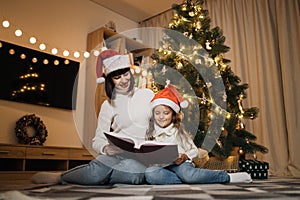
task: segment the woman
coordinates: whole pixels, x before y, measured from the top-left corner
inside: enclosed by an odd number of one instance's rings
[[[134,79],[130,70],[131,62],[129,55],[122,55],[112,50],[105,50],[98,56],[97,69],[97,83],[103,82],[105,77],[105,90],[109,100],[104,101],[101,107],[98,118],[98,123],[95,136],[93,139],[93,149],[100,155],[87,164],[76,167],[60,174],[39,173],[32,177],[33,182],[38,183],[60,182],[64,184],[70,183],[73,184],[96,185],[120,183],[133,184],[140,184],[144,183],[144,172],[146,167],[137,161],[132,159],[128,159],[122,156],[123,151],[119,148],[108,143],[106,138],[104,132],[124,133],[141,140],[144,140],[149,121],[151,114],[150,101],[154,95],[152,91],[148,89],[139,89],[134,86]],[[102,72],[104,67],[104,75]]]
[[[175,88],[175,87],[169,84],[166,88],[158,92],[152,100],[153,113],[149,125],[149,129],[146,134],[146,140],[155,140],[155,141],[172,143],[178,145],[178,149],[179,155],[172,165],[166,166],[168,167],[153,166],[147,168],[145,173],[146,181],[150,184],[179,184],[184,183],[189,184],[212,183],[245,182],[251,182],[252,180],[249,174],[244,172],[240,173],[228,173],[222,170],[214,170],[195,168],[192,161],[198,155],[198,150],[193,141],[189,133],[185,129],[182,123],[181,124],[182,118],[180,111],[182,106],[185,107],[187,102],[184,101]]]

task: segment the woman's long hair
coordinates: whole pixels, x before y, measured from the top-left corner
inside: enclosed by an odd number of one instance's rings
[[[171,122],[173,123],[174,127],[178,129],[177,139],[183,144],[184,143],[189,143],[188,137],[192,138],[192,134],[189,133],[186,129],[182,121],[183,119],[183,114],[181,111],[178,113],[176,113],[173,109],[169,108],[172,110],[172,120]],[[153,108],[152,112],[152,116],[150,119],[149,125],[147,131],[146,130],[145,140],[155,140],[155,137],[153,136],[155,132],[155,129],[154,124],[155,124]],[[192,145],[193,144],[190,144],[190,148]],[[188,150],[190,149],[186,149],[184,150]],[[165,104],[164,106],[166,106]]]
[[[124,74],[130,70],[129,66],[128,68],[120,69],[112,72],[106,76],[105,77],[105,91],[107,96],[110,100],[114,100],[115,98],[115,85],[112,79],[113,77],[118,76]],[[132,90],[134,87],[135,81],[134,83],[134,78],[131,72],[130,73],[130,85],[128,89],[128,92]]]

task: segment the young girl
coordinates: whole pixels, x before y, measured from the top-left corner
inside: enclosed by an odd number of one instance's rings
[[[182,118],[180,111],[182,106],[185,102],[174,87],[173,85],[168,84],[166,88],[158,92],[152,100],[153,114],[149,124],[149,128],[146,134],[146,140],[152,140],[177,144],[179,155],[172,165],[165,167],[152,166],[147,168],[145,174],[146,181],[150,184],[177,184],[184,183],[188,184],[211,183],[245,182],[251,182],[252,180],[249,174],[244,172],[240,173],[227,173],[226,171],[195,168],[192,160],[198,155],[198,150],[193,141],[189,133],[185,129],[181,122]]]
[[[130,69],[131,64],[129,55],[122,55],[112,50],[105,50],[99,55],[97,65],[97,83],[105,81],[105,90],[109,100],[104,101],[101,107],[98,117],[98,123],[95,136],[93,139],[93,148],[99,155],[88,164],[79,166],[62,173],[54,173],[42,172],[38,173],[31,178],[34,183],[54,183],[92,185],[112,184],[116,183],[137,184],[144,183],[144,172],[146,167],[137,161],[132,159],[127,159],[121,156],[123,151],[119,148],[109,144],[103,132],[107,132],[124,133],[140,139],[144,140],[149,121],[151,114],[150,102],[154,95],[152,91],[148,89],[139,89],[134,86],[134,79]],[[102,73],[103,66],[105,73]]]

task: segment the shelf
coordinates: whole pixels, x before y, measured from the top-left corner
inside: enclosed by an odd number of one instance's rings
[[[22,171],[23,169],[24,163],[24,159],[7,158],[0,158],[1,162],[0,167],[0,171]]]
[[[26,159],[25,162],[25,167],[24,171],[64,171],[68,169],[68,160],[56,160],[38,159]]]
[[[21,172],[32,171],[64,171],[75,167],[79,165],[86,164],[96,156],[95,152],[82,148],[53,147],[39,146],[22,145],[18,145],[0,144],[0,171],[4,172],[7,171]]]
[[[129,38],[123,35],[113,31],[105,27],[102,27],[88,34],[87,50],[90,51],[96,47],[105,40],[105,41],[108,45],[114,41],[120,39],[124,39],[125,43],[125,47],[127,51],[133,53],[134,57],[137,57],[142,55],[147,56],[145,55],[150,56],[153,52],[153,48],[149,47],[142,43],[131,38]]]

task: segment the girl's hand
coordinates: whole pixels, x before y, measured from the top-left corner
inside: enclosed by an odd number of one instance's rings
[[[116,146],[109,144],[104,147],[104,152],[108,155],[114,155],[119,154],[123,152],[123,150]]]
[[[179,154],[178,158],[175,160],[175,164],[178,165],[182,164],[184,162],[189,159],[187,155],[185,154]]]

